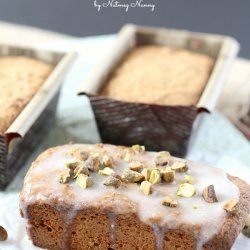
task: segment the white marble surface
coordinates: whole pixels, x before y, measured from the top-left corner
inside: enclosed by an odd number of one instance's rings
[[[58,50],[73,49],[79,51],[80,55],[68,76],[63,87],[58,108],[57,117],[57,121],[49,134],[45,137],[43,141],[31,155],[28,161],[5,192],[0,192],[0,224],[7,228],[9,235],[9,239],[4,243],[0,243],[0,249],[35,249],[27,238],[23,220],[19,217],[18,200],[18,194],[22,185],[22,180],[30,164],[36,156],[46,148],[71,141],[73,142],[92,143],[99,142],[100,140],[88,101],[85,97],[76,97],[77,91],[95,64],[98,63],[102,56],[113,42],[113,36],[105,36],[96,38],[78,39],[68,42],[44,44],[42,46],[56,47]],[[219,167],[227,170],[227,171],[244,179],[250,183],[250,144],[231,124],[226,118],[216,112],[211,115],[205,114],[198,131],[193,139],[193,143],[189,149],[188,158]],[[235,250],[243,250],[250,249],[250,240],[240,234],[233,248]]]

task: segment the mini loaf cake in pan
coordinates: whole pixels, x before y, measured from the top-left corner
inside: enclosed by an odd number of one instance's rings
[[[181,105],[188,106],[197,104],[204,88],[209,78],[215,60],[206,55],[201,54],[183,49],[173,48],[167,46],[153,45],[145,45],[136,47],[125,57],[120,65],[115,69],[110,78],[104,86],[100,94],[118,100],[137,103],[148,103],[162,105]]]
[[[0,134],[5,132],[11,124],[24,108],[42,85],[53,69],[52,65],[46,63],[41,61],[24,56],[2,56],[0,59],[0,108],[1,106],[0,115]]]
[[[50,149],[41,154],[32,165],[25,178],[23,189],[20,195],[20,207],[21,215],[27,220],[27,230],[30,238],[36,246],[49,249],[143,249],[147,250],[160,249],[230,249],[244,225],[245,220],[250,210],[250,190],[249,185],[237,178],[228,175],[220,169],[204,166],[200,164],[173,157],[166,151],[158,152],[147,152],[143,146],[122,147],[102,144],[90,145],[82,145],[65,145]]]
[[[146,27],[130,24],[125,24],[118,34],[112,47],[106,56],[83,84],[79,93],[88,97],[94,114],[99,133],[103,143],[128,146],[139,143],[146,146],[148,150],[155,151],[169,150],[174,156],[185,157],[192,134],[199,128],[201,113],[213,111],[225,80],[228,71],[239,49],[238,43],[232,38],[224,36],[163,28]]]

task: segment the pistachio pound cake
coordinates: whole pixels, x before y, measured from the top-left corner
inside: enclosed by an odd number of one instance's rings
[[[27,232],[34,245],[48,249],[133,249],[137,250],[142,249],[148,250],[159,249],[230,249],[235,240],[242,229],[250,209],[250,186],[238,178],[228,175],[220,169],[204,166],[200,164],[173,157],[166,151],[158,152],[147,152],[143,146],[135,145],[131,147],[125,147],[101,144],[89,145],[62,145],[61,146],[49,149],[40,155],[33,163],[25,178],[23,189],[20,195],[20,212],[27,222]]]

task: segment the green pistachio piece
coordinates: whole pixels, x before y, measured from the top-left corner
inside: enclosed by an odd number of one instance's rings
[[[180,161],[176,162],[173,162],[175,163],[171,166],[172,170],[174,170],[176,172],[180,173],[187,172],[188,168],[187,163],[186,161]]]
[[[143,169],[143,164],[141,162],[137,161],[134,161],[130,163],[129,168],[134,171],[139,172]]]
[[[122,182],[121,181],[121,180],[115,177],[111,176],[110,176],[105,180],[104,185],[106,186],[110,186],[115,188],[119,188]]]
[[[151,183],[147,181],[143,181],[140,186],[140,190],[146,195],[150,195],[152,192],[152,185]]]
[[[250,226],[244,226],[243,230],[242,228],[242,232],[246,237],[250,238]]]
[[[93,184],[93,182],[91,178],[86,175],[82,174],[79,174],[76,179],[76,182],[79,187],[83,189],[85,189],[92,186]]]
[[[133,160],[133,154],[132,154],[129,152],[128,151],[125,155],[124,160],[126,162],[132,162]]]
[[[173,170],[169,167],[166,168],[161,171],[162,177],[162,178],[165,182],[169,183],[173,182],[175,178],[175,174]]]
[[[246,220],[245,225],[242,231],[242,232],[246,237],[250,238],[250,216],[249,214]]]
[[[161,202],[162,205],[170,207],[177,207],[178,206],[178,202],[176,200],[172,199],[169,197],[164,197]]]
[[[99,158],[100,157],[100,153],[96,152],[94,152],[91,154],[93,158]]]
[[[194,186],[192,184],[186,183],[182,183],[184,184],[180,184],[178,189],[177,191],[177,195],[181,197],[188,197],[186,198],[194,196],[196,194],[196,190]]]
[[[57,180],[58,178],[59,183],[64,184],[68,183],[68,181],[69,183],[71,179],[72,180],[74,175],[74,171],[72,169],[68,169],[62,172],[57,175]]]
[[[81,161],[83,161],[87,160],[89,156],[88,152],[83,151],[79,150],[76,150],[72,155],[77,159]]]
[[[74,170],[74,178],[75,178],[80,174],[84,174],[88,176],[89,176],[89,171],[85,164],[83,163],[85,162],[81,162]]]
[[[113,173],[109,176],[112,176],[122,181],[122,177],[118,174],[117,173]]]
[[[93,172],[98,172],[100,168],[101,165],[99,159],[92,156],[90,156],[85,162],[86,165],[89,170]]]
[[[149,181],[151,172],[151,170],[146,168],[143,168],[142,172],[141,170],[141,174],[145,177],[143,178],[147,181]]]
[[[202,195],[205,201],[209,203],[219,202],[218,201],[218,200],[216,196],[215,190],[213,185],[210,185],[206,187],[203,190],[203,191]]]
[[[109,167],[105,167],[104,169],[100,170],[99,169],[99,174],[103,175],[108,176],[115,173],[114,170]]]
[[[122,177],[123,181],[129,183],[133,183],[140,182],[144,180],[144,176],[142,174],[135,171],[129,169],[125,169],[123,172]]]
[[[184,180],[184,182],[192,184],[194,183],[194,177],[191,175],[185,175]]]
[[[239,203],[237,199],[231,198],[233,199],[228,200],[223,206],[223,208],[227,213],[231,215],[235,215],[238,211],[239,207]]]
[[[155,185],[161,182],[161,173],[159,169],[152,169],[152,170],[150,174],[149,182],[153,184],[154,185]]]
[[[65,163],[65,166],[70,169],[73,170],[78,166],[79,162],[77,161],[73,161],[75,162],[71,162]]]
[[[138,145],[133,145],[132,148],[134,151],[139,152],[140,152],[140,153],[145,151],[145,146],[141,146],[137,144]]]
[[[114,166],[114,162],[112,157],[108,155],[104,155],[102,158],[102,163],[104,167],[113,167]]]
[[[154,161],[157,167],[158,166],[165,166],[169,164],[171,159],[171,156],[169,152],[167,151],[160,151],[162,152],[158,152],[155,156]]]

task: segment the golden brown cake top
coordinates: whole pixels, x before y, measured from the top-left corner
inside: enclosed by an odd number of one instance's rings
[[[52,70],[52,66],[48,64],[28,57],[20,56],[8,56],[4,57],[0,57],[0,121],[0,133],[4,133],[15,119],[28,103],[37,91],[48,76]]]
[[[20,205],[25,217],[25,212],[28,206],[37,202],[45,202],[59,209],[71,208],[70,219],[79,210],[90,207],[96,207],[110,211],[115,214],[137,213],[140,220],[151,225],[156,231],[160,226],[169,229],[177,229],[187,225],[196,228],[200,246],[220,230],[227,213],[233,213],[240,196],[238,187],[228,179],[227,174],[222,170],[201,165],[193,162],[171,157],[168,152],[146,152],[143,147],[137,146],[130,148],[100,144],[94,145],[82,145],[67,145],[50,149],[38,157],[25,177],[24,186],[20,198]]]
[[[186,50],[173,48],[165,46],[149,45],[137,47],[131,51],[113,73],[101,91],[100,94],[119,100],[131,102],[148,103],[163,105],[196,105],[207,82],[213,66],[213,59],[205,55]]]

